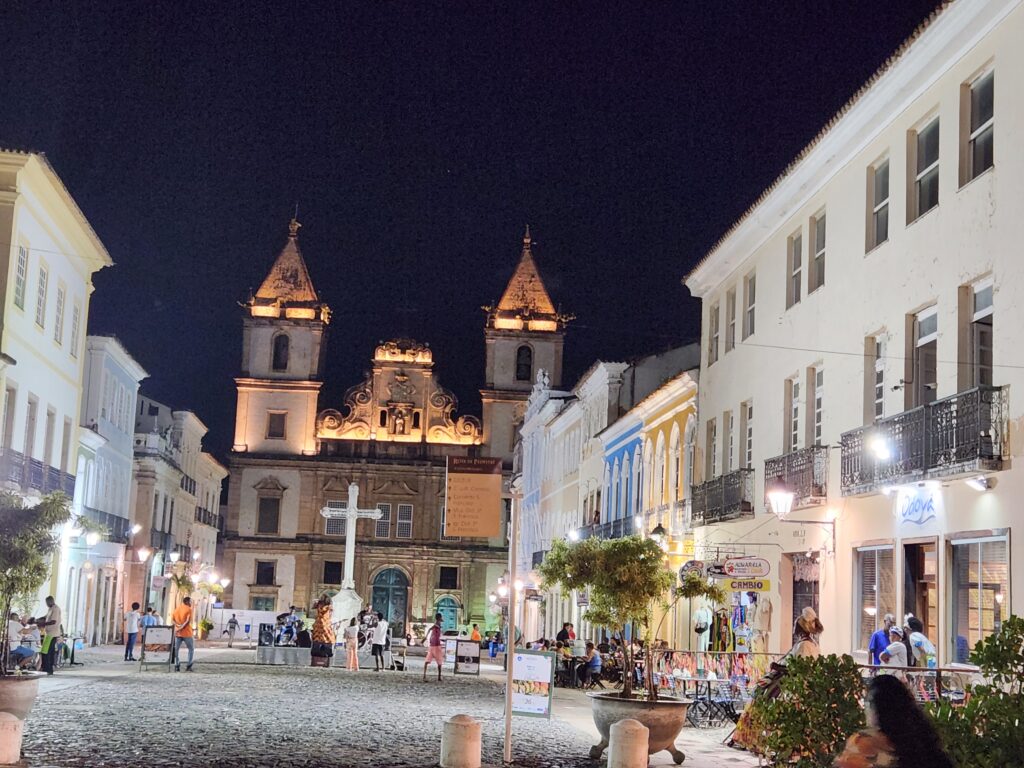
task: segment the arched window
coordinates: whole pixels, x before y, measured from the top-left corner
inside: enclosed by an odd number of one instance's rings
[[[523,345],[518,348],[516,354],[516,381],[531,381],[533,369],[533,357],[532,350],[529,346]]]
[[[274,371],[287,371],[289,360],[289,337],[285,334],[280,334],[273,338],[273,346],[272,367]]]
[[[669,446],[668,465],[668,502],[674,502],[680,498],[679,487],[680,478],[679,473],[680,439],[680,435],[678,423],[674,423],[672,428]]]

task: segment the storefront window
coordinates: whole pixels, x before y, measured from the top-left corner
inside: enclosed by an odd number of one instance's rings
[[[1008,591],[1008,549],[1006,540],[1002,538],[952,542],[952,620],[953,658],[960,663],[968,662],[970,652],[978,641],[998,630],[1009,610]]]
[[[895,613],[896,603],[893,551],[892,547],[867,547],[855,549],[856,580],[855,585],[856,593],[855,646],[858,650],[865,651],[868,647],[872,633],[882,626],[882,620],[886,613]]]

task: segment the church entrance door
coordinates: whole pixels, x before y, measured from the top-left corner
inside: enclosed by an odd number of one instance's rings
[[[406,633],[405,629],[407,612],[409,581],[403,572],[396,568],[389,568],[378,573],[373,582],[371,605],[374,611],[382,614],[389,623],[393,637],[404,637]]]
[[[437,603],[436,608],[436,612],[442,615],[441,625],[442,631],[454,631],[458,629],[458,618],[459,610],[458,605],[454,599],[450,597],[442,597]]]

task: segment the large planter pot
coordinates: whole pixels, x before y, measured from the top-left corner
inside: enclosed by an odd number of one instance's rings
[[[14,764],[20,761],[24,722],[37,696],[39,676],[33,674],[29,675],[0,676],[0,765]]]
[[[613,693],[591,693],[592,715],[596,726],[601,736],[601,742],[590,749],[590,757],[597,760],[609,744],[610,728],[616,722],[627,719],[637,720],[649,729],[649,755],[664,750],[669,751],[677,765],[685,759],[684,753],[676,748],[675,740],[685,724],[687,712],[692,700],[663,696],[656,701],[651,701],[641,698],[624,699]]]

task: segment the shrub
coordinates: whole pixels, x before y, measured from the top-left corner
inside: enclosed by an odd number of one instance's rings
[[[829,655],[817,658],[793,658],[787,661],[787,672],[780,681],[779,694],[775,699],[757,704],[753,715],[757,729],[764,734],[765,753],[773,757],[773,765],[788,765],[797,768],[827,768],[842,751],[849,736],[864,726],[864,714],[861,704],[863,684],[859,668],[850,656]]]

